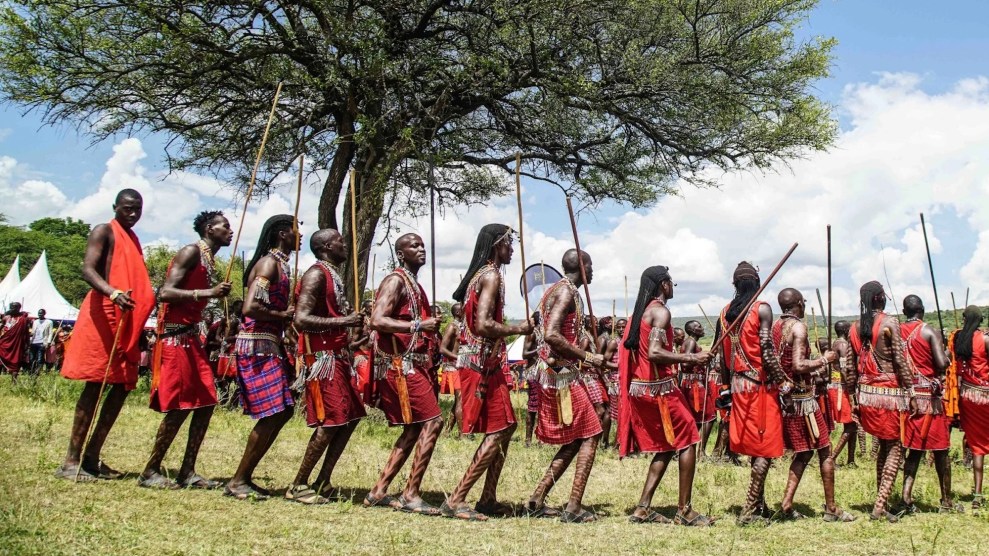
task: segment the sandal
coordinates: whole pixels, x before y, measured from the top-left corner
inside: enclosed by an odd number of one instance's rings
[[[399,509],[404,512],[428,516],[438,516],[442,515],[439,509],[429,504],[420,498],[416,501],[408,502],[401,495],[397,500],[401,505]]]
[[[634,524],[656,523],[665,524],[670,524],[673,522],[669,519],[655,511],[649,511],[649,506],[637,505],[635,509],[641,509],[646,511],[648,515],[642,516],[638,516],[633,513],[629,516],[628,521]]]
[[[253,488],[250,483],[246,483],[232,489],[228,484],[225,488],[223,494],[225,496],[229,496],[241,501],[249,500],[258,501],[268,500],[269,496],[258,491]]]
[[[946,503],[942,502],[939,506],[938,513],[944,514],[959,513],[964,513],[965,509],[963,504],[955,502],[950,502]]]
[[[474,510],[489,517],[496,517],[501,518],[510,517],[514,517],[516,513],[514,506],[496,501],[492,503],[488,504],[479,503],[475,504]]]
[[[74,465],[63,465],[58,467],[53,475],[58,478],[80,483],[89,483],[94,482],[98,479],[83,469],[78,463]]]
[[[780,512],[780,521],[793,521],[805,519],[809,517],[792,508],[788,511],[782,510]]]
[[[828,511],[826,505],[823,507],[824,511],[822,517],[825,522],[850,522],[855,521],[857,517],[837,506],[835,512]]]
[[[574,513],[564,510],[561,514],[560,521],[566,523],[590,523],[598,520],[598,516],[589,510],[584,509],[578,513]]]
[[[178,483],[183,488],[209,490],[213,490],[221,488],[225,484],[221,482],[207,479],[197,474],[194,474],[184,479],[179,479]]]
[[[918,509],[914,502],[907,503],[906,501],[901,501],[901,503],[896,507],[892,513],[896,514],[899,517],[906,515],[910,515],[918,513]]]
[[[340,502],[348,500],[350,499],[344,496],[338,488],[324,484],[313,487],[317,494],[325,498],[330,502]]]
[[[525,515],[530,518],[557,518],[561,516],[561,511],[549,507],[544,504],[536,508],[533,502],[529,502],[525,509]]]
[[[973,500],[971,504],[971,509],[974,511],[978,511],[981,509],[984,502],[983,494],[973,494]]]
[[[175,490],[181,488],[179,484],[166,477],[160,473],[155,472],[148,476],[142,474],[137,480],[139,487],[168,490]]]
[[[255,483],[251,479],[247,483],[248,486],[257,493],[264,496],[269,497],[271,496],[271,490],[261,487]]]
[[[306,505],[312,505],[325,504],[329,501],[318,494],[311,488],[307,485],[303,484],[291,485],[286,491],[284,496],[286,500],[300,503]]]
[[[753,525],[758,525],[769,526],[771,522],[770,519],[754,513],[750,514],[743,514],[738,517],[736,521],[736,525],[743,527]]]
[[[899,516],[895,514],[885,510],[882,514],[878,515],[874,513],[869,513],[869,519],[872,521],[878,521],[885,520],[890,523],[896,523],[900,520]]]
[[[440,514],[444,517],[458,519],[466,521],[484,521],[488,520],[488,517],[481,513],[466,506],[457,508],[451,508],[445,500],[441,505],[439,509]]]
[[[715,521],[714,519],[702,514],[698,513],[692,518],[688,519],[686,516],[691,511],[691,507],[689,505],[684,508],[686,512],[678,511],[674,518],[673,523],[677,525],[699,527],[704,527],[713,526]]]
[[[402,505],[396,497],[389,495],[384,495],[379,498],[374,498],[369,492],[362,503],[365,508],[380,507],[387,507],[393,509],[400,509]]]
[[[119,471],[112,469],[101,460],[97,464],[95,468],[88,468],[84,463],[81,468],[97,479],[110,480],[118,480],[124,478],[125,474]]]

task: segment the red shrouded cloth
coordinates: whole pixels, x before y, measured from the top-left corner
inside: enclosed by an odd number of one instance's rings
[[[917,396],[919,414],[907,416],[903,438],[905,448],[919,450],[945,450],[950,448],[950,421],[944,413],[943,400],[939,397],[932,399],[930,390],[931,380],[936,378],[931,348],[929,343],[920,335],[925,323],[921,321],[913,321],[900,324],[901,335],[904,341],[907,356],[913,364],[914,376],[914,386]]]
[[[643,321],[640,326],[638,348],[634,353],[624,346],[624,339],[619,345],[619,394],[620,398],[617,443],[621,457],[640,452],[658,453],[681,450],[700,441],[694,417],[681,390],[676,383],[676,373],[672,365],[659,366],[648,360],[649,338],[653,328]],[[668,347],[673,345],[673,327],[669,324],[664,331]],[[626,330],[626,336],[634,331],[629,326]],[[654,300],[649,305],[659,302]]]
[[[114,240],[107,282],[114,288],[125,291],[129,291],[136,307],[128,312],[122,312],[109,298],[98,292],[91,290],[86,296],[81,307],[61,371],[62,377],[90,382],[102,382],[105,376],[107,384],[124,384],[127,389],[133,389],[137,382],[137,370],[141,353],[139,341],[145,324],[154,306],[154,295],[138,238],[132,230],[125,230],[115,219],[109,222]],[[113,361],[109,361],[118,326],[122,326]]]
[[[16,315],[4,315],[2,327],[0,331],[0,365],[12,372],[16,373],[25,360],[25,355],[30,341],[29,332],[30,320],[27,313],[22,312]]]
[[[813,384],[803,386],[795,386],[790,395],[793,403],[794,414],[783,414],[784,447],[797,453],[824,448],[830,444],[830,429],[819,402],[815,395]],[[800,384],[793,372],[793,354],[794,346],[785,343],[784,337],[788,331],[784,329],[796,321],[785,314],[784,317],[774,322],[771,333],[773,345],[779,358],[782,371],[795,384]],[[805,340],[803,345],[796,348],[802,349],[805,356],[809,356],[809,342]],[[808,419],[812,419],[817,431],[817,438],[815,439],[813,430]]]
[[[737,454],[753,457],[775,458],[783,456],[784,449],[782,417],[778,402],[779,387],[769,382],[767,374],[763,368],[759,336],[760,323],[759,310],[765,302],[754,302],[739,329],[729,337],[724,338],[723,352],[728,359],[727,363],[732,373],[732,406],[729,419],[730,449]],[[730,324],[726,317],[728,306],[720,314],[721,330],[727,330]]]
[[[702,423],[713,421],[716,416],[716,410],[715,403],[718,396],[717,378],[709,374],[704,366],[697,365],[683,364],[680,382],[680,386],[690,409],[694,416],[695,422]],[[695,344],[690,353],[699,353],[703,351],[701,347]]]
[[[986,352],[985,341],[985,334],[981,329],[973,332],[972,357],[969,361],[959,360],[959,373],[960,391],[959,402],[961,426],[965,433],[965,439],[975,455],[989,455],[989,359]]]
[[[883,322],[886,317],[885,313],[880,312],[875,315],[871,339],[868,344],[863,343],[859,331],[860,322],[853,323],[850,334],[850,341],[857,356],[859,391],[858,395],[860,422],[864,431],[883,440],[900,440],[899,414],[906,408],[907,399],[904,392],[900,387],[895,373],[886,373],[878,366],[873,349],[877,342],[881,331]]]

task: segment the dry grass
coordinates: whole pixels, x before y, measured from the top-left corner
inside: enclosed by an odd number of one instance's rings
[[[614,452],[599,453],[585,499],[604,518],[598,523],[572,526],[549,520],[507,519],[474,524],[362,508],[349,502],[306,508],[276,499],[263,502],[238,502],[214,492],[159,492],[137,488],[135,480],[76,485],[51,477],[63,454],[78,386],[54,377],[44,377],[34,386],[25,381],[14,387],[2,376],[0,406],[0,553],[25,554],[95,553],[217,554],[272,553],[421,554],[665,553],[672,550],[686,554],[793,554],[985,554],[989,548],[989,517],[947,516],[930,513],[939,501],[933,469],[923,467],[915,493],[924,512],[895,525],[869,522],[866,517],[874,491],[874,473],[866,460],[860,469],[838,469],[838,502],[860,516],[853,524],[826,524],[819,520],[822,494],[818,471],[810,468],[798,493],[798,509],[816,518],[767,528],[738,528],[733,522],[748,481],[747,469],[702,462],[695,484],[695,508],[725,518],[712,529],[703,530],[657,525],[632,525],[625,520],[638,498],[648,461],[642,457],[619,461]],[[335,483],[359,502],[376,477],[397,434],[374,415],[360,425],[335,474]],[[104,456],[112,466],[135,473],[143,468],[160,417],[146,408],[146,390],[134,392],[109,439]],[[201,454],[199,472],[212,477],[228,477],[236,465],[252,423],[246,416],[219,410]],[[310,432],[298,418],[288,425],[258,469],[259,484],[283,489],[294,475]],[[525,449],[519,441],[513,444],[500,488],[503,501],[525,501],[554,452],[550,447]],[[475,442],[443,437],[424,481],[427,499],[438,504],[458,480],[475,447]],[[676,496],[676,468],[664,480],[654,501],[662,513],[672,517]],[[778,506],[785,479],[786,460],[771,470],[766,497]],[[969,492],[972,472],[955,467],[956,492]],[[568,496],[570,472],[550,496],[550,503],[559,504]],[[165,463],[177,468],[183,439],[181,435]]]

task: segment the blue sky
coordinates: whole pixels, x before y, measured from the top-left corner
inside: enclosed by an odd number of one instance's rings
[[[728,278],[738,260],[751,258],[768,270],[794,239],[803,239],[800,251],[781,278],[805,288],[822,284],[823,222],[836,225],[836,305],[853,310],[857,284],[880,271],[883,253],[897,298],[913,291],[930,298],[916,244],[917,212],[926,211],[933,238],[942,305],[950,304],[949,290],[959,295],[971,284],[975,301],[989,304],[989,262],[980,253],[989,246],[989,234],[983,235],[981,204],[989,191],[979,154],[989,145],[989,105],[984,80],[989,74],[988,2],[960,1],[944,4],[916,1],[822,0],[801,30],[802,36],[832,36],[838,39],[832,76],[816,84],[820,97],[834,105],[843,133],[832,152],[780,169],[778,174],[724,176],[720,193],[685,188],[683,197],[663,200],[657,206],[630,214],[626,208],[608,204],[580,219],[584,246],[600,249],[598,276],[591,296],[622,305],[624,275],[628,277],[633,298],[639,272],[649,264],[670,264],[680,284],[677,310],[694,315],[698,300],[713,309],[731,294]],[[105,192],[124,186],[153,189],[160,210],[192,221],[188,210],[231,205],[232,199],[210,178],[186,174],[165,176],[160,137],[116,138],[92,146],[71,127],[43,127],[38,113],[24,115],[22,106],[0,107],[0,190],[33,197],[12,219],[33,217],[50,202],[50,213],[78,215],[97,221],[109,216]],[[485,207],[461,208],[439,225],[439,298],[446,298],[466,264],[476,228],[488,218],[513,222],[510,199],[499,199]],[[527,262],[555,262],[571,238],[562,198],[555,187],[526,183],[526,209],[539,209],[540,219],[527,215]],[[175,244],[193,240],[190,232],[161,215],[138,226],[146,242],[161,240]],[[286,198],[258,202],[247,222],[244,241],[249,241],[253,223],[267,215],[291,209]],[[725,224],[732,206],[760,206],[751,228],[744,223]],[[725,213],[698,207],[725,204]],[[520,314],[520,300],[510,300],[511,309]],[[517,260],[508,278],[518,280]],[[315,191],[309,191],[306,200],[315,203]],[[178,213],[165,207],[182,206]]]

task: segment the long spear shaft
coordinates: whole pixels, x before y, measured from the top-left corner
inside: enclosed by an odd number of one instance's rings
[[[431,284],[432,302],[437,303],[436,290],[436,247],[437,241],[435,223],[435,205],[434,164],[431,157],[428,173],[428,178],[430,194],[430,242]]]
[[[629,317],[628,296],[628,285],[627,274],[624,277],[624,285],[625,307],[625,317],[627,318]]]
[[[355,189],[356,183],[356,168],[352,168],[350,174],[351,219],[352,245],[352,260],[354,287],[354,297],[356,306],[360,306],[361,293],[359,289],[358,264],[359,256],[357,240],[356,200],[356,193]]]
[[[832,257],[831,224],[827,225],[827,294],[828,300],[826,318],[826,331],[829,346],[831,345],[832,329]],[[819,301],[820,299],[820,293],[818,292]],[[824,315],[822,306],[822,317]]]
[[[765,289],[792,254],[798,246],[798,243],[794,243],[762,284],[743,310],[739,314],[736,318],[719,337],[722,338],[729,336],[743,322],[751,308]],[[724,342],[718,342],[713,345],[711,350],[712,356],[722,349]]]
[[[711,329],[713,335],[715,328],[715,327],[711,320],[708,316],[703,308],[699,303],[698,306],[708,325]]]
[[[592,324],[592,329],[596,328],[596,324],[593,312],[586,272],[585,266],[579,241],[574,212],[572,206],[571,196],[567,195],[566,202],[570,219],[581,277],[583,284],[587,306],[588,313]]]
[[[955,328],[958,329],[960,328],[958,317],[957,308],[953,291],[952,290],[951,296]]]
[[[521,153],[516,153],[516,167],[515,176],[516,194],[518,210],[520,250],[522,268],[523,270],[522,279],[524,295],[525,315],[526,320],[530,318],[530,314],[526,268],[524,242],[523,215],[520,180],[521,160]]]
[[[376,258],[376,254],[372,254],[371,280],[370,284],[371,296],[372,303],[375,297],[375,276]]]
[[[935,300],[935,304],[938,315],[939,328],[939,332],[943,334],[944,328],[938,297],[931,255],[926,228],[926,223],[923,213],[920,213],[920,217],[925,243],[925,247],[929,264],[929,268]]]
[[[236,253],[245,220],[247,215],[247,211],[256,180],[256,176],[259,168],[268,136],[274,117],[282,85],[280,81],[276,89],[271,109],[263,135],[261,143],[257,153],[256,161],[254,166],[245,198],[243,211],[233,245],[231,252],[233,257]],[[229,282],[232,267],[232,263],[227,269],[224,281]]]
[[[969,302],[969,296],[970,288],[968,287],[966,287],[965,302],[965,307],[967,307]]]
[[[822,317],[827,314],[824,311],[824,307],[820,290],[819,288],[816,288],[816,292],[819,303],[822,313]],[[828,341],[828,345],[830,346],[831,337],[830,336],[830,323],[825,320],[825,323],[828,329],[828,335],[827,333]],[[816,317],[812,310],[812,315],[814,317],[815,335],[817,332],[816,328],[817,326],[816,321]]]
[[[293,278],[292,301],[293,306],[296,298],[295,293],[299,277],[299,256],[301,248],[301,239],[299,231],[299,220],[298,216],[300,208],[301,194],[303,181],[304,159],[304,154],[300,154],[299,159],[299,171],[297,185],[297,192],[293,220],[293,230],[295,234],[294,273]]]

